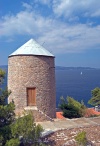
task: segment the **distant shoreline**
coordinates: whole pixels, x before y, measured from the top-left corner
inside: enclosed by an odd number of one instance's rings
[[[100,68],[96,68],[86,67],[68,67],[56,66],[56,70],[95,70],[100,69]]]
[[[55,70],[100,70],[100,68],[96,68],[88,67],[69,67],[59,66],[55,66]],[[0,65],[0,68],[3,69],[8,69],[8,65]]]

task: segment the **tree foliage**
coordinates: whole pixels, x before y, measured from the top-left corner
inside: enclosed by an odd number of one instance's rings
[[[11,130],[10,126],[13,121],[14,123],[15,117],[14,109],[15,109],[14,103],[11,103],[7,104],[7,101],[6,103],[8,97],[10,93],[8,90],[9,89],[2,90],[1,88],[0,90],[0,143],[1,145],[5,145],[6,141],[10,139],[11,137]],[[4,71],[0,69],[0,82],[1,84],[5,76],[5,72]]]
[[[97,87],[91,91],[92,96],[90,100],[89,99],[88,103],[94,106],[96,106],[100,105],[100,88]]]
[[[73,98],[68,96],[66,101],[62,96],[61,98],[61,102],[59,106],[59,107],[63,112],[63,116],[69,118],[78,118],[84,116],[85,111],[86,109],[86,105],[85,107],[84,102],[81,102],[81,103],[77,101]]]
[[[11,130],[13,138],[17,138],[22,137],[23,141],[24,144],[28,144],[29,142],[34,144],[35,142],[35,144],[39,142],[38,141],[41,135],[42,130],[43,132],[43,127],[42,129],[41,125],[38,124],[37,126],[34,122],[34,121],[33,117],[31,113],[27,114],[29,115],[24,115],[23,117],[19,117],[16,121],[16,122],[11,125]]]
[[[19,146],[20,142],[18,138],[14,139],[16,138],[13,138],[7,141],[5,146]]]
[[[0,84],[1,84],[5,76],[5,70],[4,72],[1,68],[0,71]]]
[[[0,105],[6,105],[7,103],[7,99],[11,92],[10,90],[9,92],[7,88],[5,89],[0,88]]]

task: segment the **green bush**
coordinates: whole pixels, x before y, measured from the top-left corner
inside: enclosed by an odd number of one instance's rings
[[[23,140],[23,143],[26,144],[28,144],[31,140],[31,143],[38,143],[38,141],[41,135],[41,133],[43,130],[42,126],[38,124],[37,126],[35,123],[33,117],[31,113],[29,113],[23,116],[24,117],[19,117],[12,125],[11,127],[12,135],[14,138],[17,138],[21,136]]]
[[[3,140],[3,136],[1,134],[0,136],[0,146],[2,146]]]
[[[1,69],[0,70],[0,78],[4,78],[5,74],[5,71]]]
[[[94,106],[99,106],[100,104],[100,88],[97,87],[91,91],[92,96],[90,100],[89,99],[88,103]]]
[[[59,107],[63,112],[63,116],[71,119],[72,118],[78,118],[84,116],[86,108],[86,105],[85,107],[84,102],[81,102],[81,103],[77,101],[73,98],[68,96],[66,101],[62,96],[61,98],[61,102],[59,106]]]
[[[1,68],[0,70],[0,85],[2,83],[3,79],[5,76],[5,70],[4,72]]]
[[[20,143],[19,139],[13,139],[15,138],[11,139],[8,141],[7,141],[5,146],[19,146]]]
[[[14,103],[11,103],[7,104],[7,101],[6,103],[8,97],[11,92],[8,91],[8,89],[2,90],[0,87],[0,146],[5,146],[6,142],[12,138],[11,130],[10,126],[15,120],[15,115],[14,111],[15,107]],[[0,84],[4,83],[3,82],[4,76],[5,78],[5,73],[4,71],[0,69]]]
[[[87,143],[86,132],[84,131],[80,132],[79,132],[75,138],[76,141],[79,146],[81,145],[82,146],[86,146]]]

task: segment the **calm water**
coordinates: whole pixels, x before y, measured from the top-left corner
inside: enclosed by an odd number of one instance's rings
[[[56,105],[58,106],[60,98],[62,95],[65,99],[68,96],[70,96],[74,98],[79,101],[84,100],[84,101],[86,105],[88,101],[91,97],[91,90],[92,90],[96,87],[100,87],[100,70],[56,70],[56,98],[57,96]],[[82,75],[81,73],[82,71]]]
[[[96,87],[100,87],[100,69],[96,70],[97,69],[91,70],[77,70],[71,69],[73,70],[56,70],[56,106],[58,106],[60,99],[60,98],[62,95],[65,99],[68,96],[70,96],[74,98],[79,101],[84,100],[84,101],[86,105],[88,101],[91,97],[91,90],[92,90]],[[7,86],[7,76],[6,79],[4,81],[3,88]],[[6,70],[7,72],[7,67],[3,70]],[[82,75],[81,73],[82,71]]]

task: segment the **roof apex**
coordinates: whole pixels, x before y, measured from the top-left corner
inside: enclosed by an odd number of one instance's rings
[[[10,53],[9,58],[10,56],[23,55],[36,55],[45,56],[49,56],[54,57],[54,55],[47,50],[42,46],[37,43],[34,39],[31,39],[23,45],[11,54]]]

